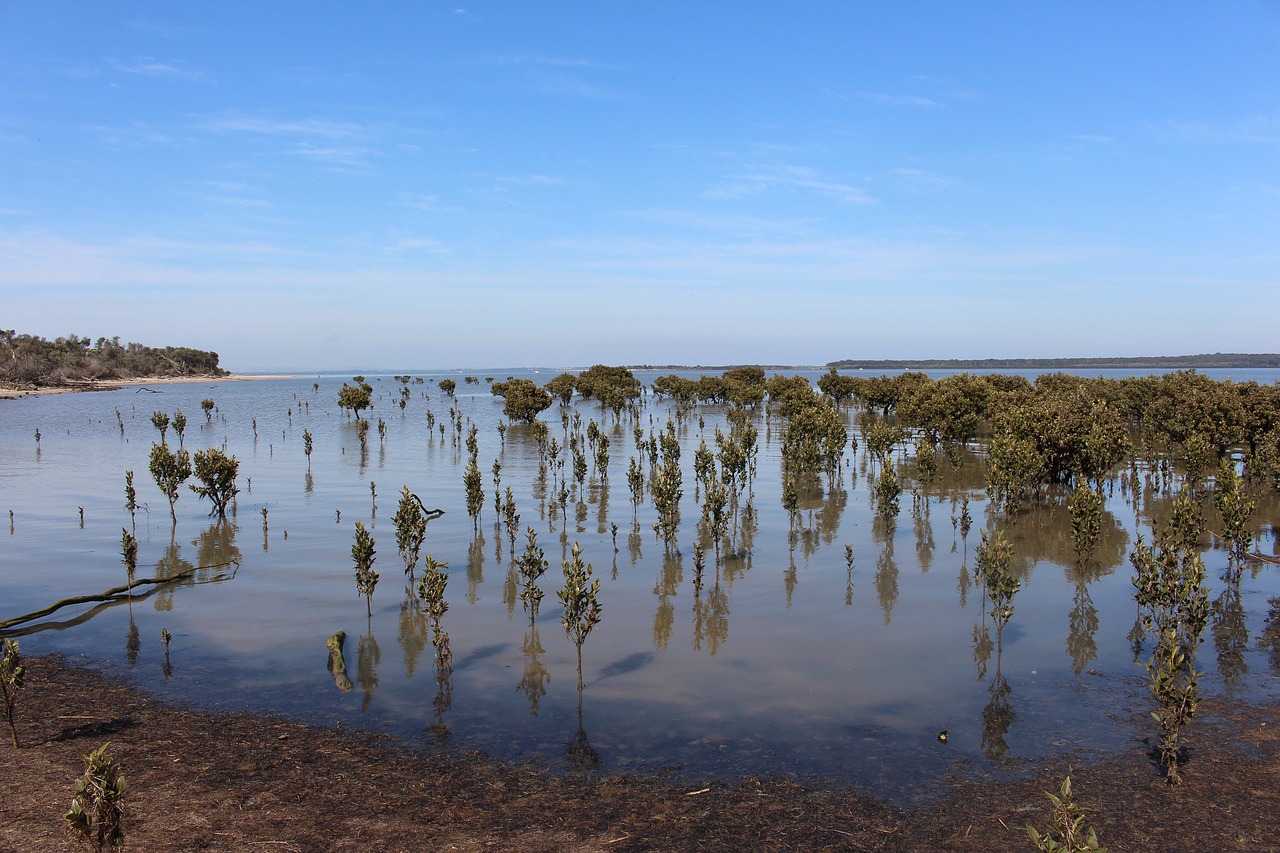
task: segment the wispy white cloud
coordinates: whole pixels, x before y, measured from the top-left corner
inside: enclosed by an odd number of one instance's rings
[[[956,186],[959,182],[954,178],[944,174],[929,170],[911,167],[901,167],[894,169],[893,173],[898,179],[909,187],[916,190],[927,189],[938,189]]]
[[[1158,140],[1166,142],[1215,145],[1243,143],[1269,145],[1280,145],[1280,116],[1252,115],[1229,122],[1214,123],[1171,120],[1155,126],[1152,131]]]
[[[810,167],[798,165],[769,165],[751,168],[732,175],[723,183],[707,192],[712,198],[734,199],[771,191],[797,191],[817,194],[845,204],[873,204],[876,200],[862,187],[849,182],[829,179]]]
[[[126,74],[152,77],[180,79],[195,82],[211,82],[211,78],[206,72],[182,67],[182,66],[157,60],[150,57],[141,57],[128,62],[111,58],[107,59],[108,64],[118,72]]]
[[[588,59],[525,54],[488,54],[476,57],[464,63],[477,67],[510,68],[517,72],[525,87],[539,94],[593,100],[618,100],[628,97],[623,92],[588,79],[586,75],[620,70],[618,66]]]
[[[267,136],[292,136],[331,139],[349,139],[368,135],[368,128],[357,123],[316,118],[298,119],[276,119],[233,114],[207,118],[198,122],[199,128],[216,133],[246,133]]]
[[[497,66],[536,66],[561,68],[599,69],[616,70],[619,66],[588,59],[550,56],[549,55],[519,54],[484,54],[468,60],[466,64]]]
[[[936,108],[941,104],[932,98],[920,96],[868,91],[856,91],[852,93],[852,97],[861,100],[892,106],[906,106],[922,108]]]

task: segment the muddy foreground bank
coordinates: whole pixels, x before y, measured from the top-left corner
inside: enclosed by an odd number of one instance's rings
[[[0,851],[78,850],[61,825],[84,754],[107,741],[128,777],[127,849],[147,851],[226,850],[322,851],[469,850],[572,851],[691,850],[1031,850],[1024,824],[1048,825],[1049,808],[1044,795],[1070,771],[1076,795],[1109,851],[1280,850],[1280,711],[1209,702],[1189,738],[1193,746],[1182,789],[1164,785],[1137,737],[1128,752],[1102,760],[1062,759],[1037,768],[1024,780],[958,782],[944,799],[926,808],[903,810],[840,784],[800,785],[781,780],[744,779],[732,783],[680,778],[563,778],[478,755],[449,756],[406,748],[385,737],[307,727],[278,718],[236,713],[197,713],[158,702],[112,677],[55,657],[27,658],[28,678],[17,710],[19,749],[0,739],[0,774],[7,792],[0,800]]]

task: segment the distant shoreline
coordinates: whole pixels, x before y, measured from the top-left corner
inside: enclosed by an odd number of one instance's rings
[[[153,377],[140,377],[125,379],[90,380],[70,383],[60,386],[45,386],[23,387],[0,386],[0,399],[14,399],[22,397],[93,391],[104,391],[143,385],[180,384],[205,382],[214,383],[228,381],[247,381],[292,378],[292,375],[253,375],[231,374],[217,376],[207,375]]]
[[[1014,370],[1037,369],[1126,369],[1143,368],[1166,369],[1211,369],[1280,368],[1280,354],[1230,354],[1216,353],[1198,355],[1088,358],[919,359],[915,360],[867,360],[847,359],[828,363],[825,367],[840,369],[1005,369]]]

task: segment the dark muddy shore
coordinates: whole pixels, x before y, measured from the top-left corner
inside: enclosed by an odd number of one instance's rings
[[[0,772],[8,784],[0,806],[0,851],[82,850],[65,832],[62,819],[85,754],[108,740],[126,775],[129,795],[126,834],[128,849],[150,851],[224,850],[331,851],[458,850],[1031,850],[1024,825],[1047,826],[1049,810],[1045,795],[1070,771],[1077,802],[1086,808],[1103,844],[1111,851],[1280,850],[1280,711],[1208,701],[1188,737],[1192,749],[1181,789],[1164,784],[1137,736],[1128,752],[1101,760],[1063,758],[1034,769],[1028,779],[956,782],[944,799],[926,808],[902,810],[839,783],[801,785],[779,780],[702,781],[672,777],[564,778],[476,754],[449,756],[407,748],[385,737],[313,728],[270,716],[195,712],[160,703],[116,678],[52,657],[27,659],[29,675],[17,711],[20,749],[0,743]]]

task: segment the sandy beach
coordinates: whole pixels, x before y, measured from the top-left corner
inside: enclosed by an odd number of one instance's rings
[[[228,374],[223,376],[200,375],[196,376],[164,377],[147,377],[141,378],[97,380],[70,383],[63,386],[18,387],[0,385],[0,399],[13,399],[21,397],[91,391],[100,391],[152,385],[211,382],[246,381],[292,378],[288,375],[252,375]]]

